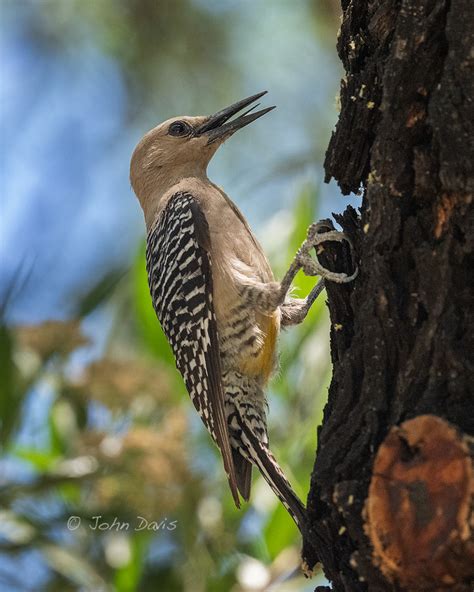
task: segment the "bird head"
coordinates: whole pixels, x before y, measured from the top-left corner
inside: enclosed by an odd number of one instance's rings
[[[220,145],[238,130],[244,127],[275,108],[274,106],[253,112],[257,104],[233,119],[231,118],[263,96],[268,91],[264,91],[235,103],[210,116],[191,117],[187,116],[172,118],[160,124],[145,134],[136,147],[131,159],[130,176],[132,186],[144,210],[145,203],[154,194],[163,193],[164,186],[171,186],[182,178],[197,176],[205,176],[208,163]]]

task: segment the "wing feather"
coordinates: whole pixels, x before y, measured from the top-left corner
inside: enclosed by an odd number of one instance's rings
[[[217,326],[213,303],[212,262],[210,252],[211,244],[208,223],[198,202],[190,193],[178,192],[170,199],[149,233],[147,243],[147,267],[149,284],[154,308],[174,353],[177,367],[183,377],[193,404],[221,452],[231,491],[236,505],[240,507],[236,475],[230,443],[225,412]]]

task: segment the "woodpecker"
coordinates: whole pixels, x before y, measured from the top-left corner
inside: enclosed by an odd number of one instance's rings
[[[305,299],[292,298],[289,293],[294,276],[301,269],[308,275],[320,275],[327,280],[339,282],[351,281],[356,275],[337,274],[323,267],[309,255],[311,248],[328,240],[345,241],[343,233],[311,225],[306,239],[281,282],[276,282],[266,256],[243,215],[227,195],[207,177],[207,166],[217,149],[235,132],[274,109],[270,107],[252,112],[258,105],[231,119],[264,95],[265,91],[235,103],[211,116],[183,117],[169,119],[144,135],[133,152],[130,168],[131,184],[143,210],[147,229],[146,265],[152,302],[194,406],[221,453],[235,505],[240,508],[240,496],[248,502],[250,494],[252,465],[256,465],[301,530],[305,521],[305,509],[269,449],[267,430],[265,387],[275,367],[278,335],[281,327],[301,323],[323,287],[322,279]]]

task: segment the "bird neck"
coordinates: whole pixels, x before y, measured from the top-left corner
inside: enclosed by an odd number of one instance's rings
[[[154,171],[153,178],[149,180],[148,186],[144,188],[144,196],[142,200],[142,206],[144,213],[146,225],[148,230],[152,227],[158,213],[166,200],[165,198],[172,195],[178,191],[184,188],[180,186],[185,182],[186,190],[192,190],[194,184],[199,185],[211,183],[207,176],[207,166],[204,166],[200,163],[184,163],[183,165],[170,167],[157,167]]]

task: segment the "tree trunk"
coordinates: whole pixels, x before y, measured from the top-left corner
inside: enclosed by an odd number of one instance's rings
[[[319,560],[335,591],[456,590],[473,591],[472,450],[474,420],[472,360],[474,328],[469,273],[473,266],[473,113],[474,3],[470,0],[342,0],[343,19],[337,48],[347,73],[341,84],[341,113],[326,154],[326,181],[334,176],[343,193],[363,191],[361,217],[351,208],[336,218],[353,241],[360,273],[352,285],[328,284],[327,290],[331,321],[331,346],[334,371],[321,429],[308,500],[309,524],[302,555],[310,566]],[[348,253],[336,245],[332,264],[339,269],[348,265]]]

